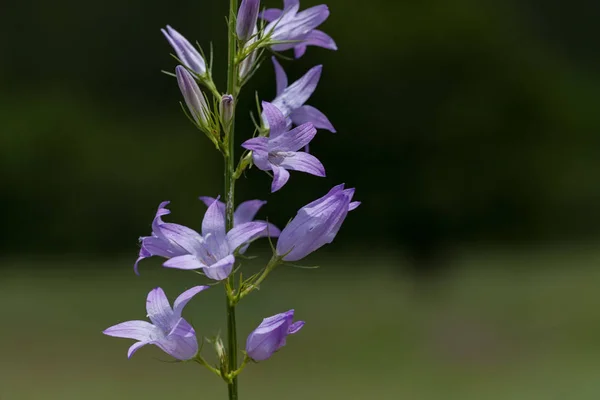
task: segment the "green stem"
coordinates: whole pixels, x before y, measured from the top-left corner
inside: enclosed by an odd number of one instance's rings
[[[228,35],[228,68],[227,93],[234,96],[234,110],[226,137],[227,149],[224,155],[225,161],[225,177],[226,231],[233,229],[235,198],[234,157],[235,153],[234,140],[235,110],[235,105],[237,102],[236,84],[237,76],[237,69],[235,63],[235,58],[237,51],[235,32],[235,17],[238,7],[237,0],[230,0]],[[235,309],[235,302],[230,301],[232,297],[230,291],[235,291],[233,279],[231,276],[227,278],[226,290],[227,296],[227,343],[228,365],[229,372],[237,369],[237,339]],[[238,395],[237,376],[233,376],[228,386],[229,400],[238,400]]]
[[[275,267],[281,262],[281,258],[275,256],[271,258],[271,259],[263,271],[260,276],[253,281],[251,286],[248,287],[240,293],[237,300],[240,300],[254,290],[257,289],[262,282]]]

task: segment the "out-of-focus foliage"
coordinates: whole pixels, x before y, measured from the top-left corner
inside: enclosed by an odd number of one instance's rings
[[[344,227],[344,242],[391,242],[415,248],[473,239],[494,240],[530,239],[596,234],[600,232],[600,126],[597,27],[598,5],[579,1],[558,6],[543,1],[515,2],[463,0],[399,1],[374,0],[369,2],[329,0],[332,15],[323,28],[338,41],[338,53],[312,48],[297,62],[283,64],[292,80],[317,63],[325,64],[321,83],[309,103],[326,112],[339,133],[320,132],[310,149],[324,161],[329,177],[323,180],[295,173],[286,189],[268,197],[269,178],[252,169],[240,185],[239,198],[266,198],[270,219],[282,225],[305,203],[319,196],[344,177],[363,204]],[[157,1],[50,2],[34,0],[12,4],[3,11],[5,34],[0,41],[0,153],[1,201],[5,223],[0,243],[2,252],[101,252],[134,251],[136,237],[148,233],[154,209],[161,200],[172,200],[177,221],[197,226],[204,208],[195,197],[220,193],[221,161],[208,141],[185,120],[177,103],[180,97],[173,79],[159,72],[176,66],[158,29],[168,23],[206,48],[214,40],[217,81],[223,80],[226,1],[179,1],[176,6]],[[255,89],[267,101],[275,95],[272,68],[268,59],[240,102],[238,141],[252,134],[247,111],[253,107]],[[303,7],[318,3],[303,0]]]

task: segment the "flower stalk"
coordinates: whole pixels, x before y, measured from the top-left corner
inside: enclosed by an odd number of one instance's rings
[[[238,0],[230,0],[228,26],[228,56],[227,93],[233,96],[234,102],[231,113],[231,118],[228,124],[225,139],[227,144],[227,148],[224,154],[225,166],[224,176],[225,186],[225,203],[226,231],[232,230],[234,224],[235,194],[235,179],[234,175],[235,171],[234,160],[235,153],[234,149],[235,111],[235,102],[239,95],[236,82],[238,74],[236,66],[235,59],[237,52],[236,26],[235,22],[238,5]],[[228,363],[231,370],[237,369],[237,337],[236,326],[235,303],[231,299],[230,291],[235,291],[233,277],[229,276],[226,283],[227,345]],[[237,375],[233,375],[228,383],[228,390],[229,400],[238,400],[238,392]]]

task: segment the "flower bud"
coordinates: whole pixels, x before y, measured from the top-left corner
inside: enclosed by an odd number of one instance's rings
[[[294,310],[292,309],[287,312],[279,314],[263,319],[262,323],[248,336],[246,346],[246,351],[249,357],[256,361],[262,361],[268,359],[277,351],[286,344],[286,339],[287,335],[296,333],[304,326],[304,321],[293,322]]]
[[[331,189],[329,193],[301,208],[291,222],[284,228],[279,237],[276,249],[277,254],[286,261],[296,261],[303,258],[324,245],[333,241],[349,211],[359,206],[360,202],[351,202],[355,189],[344,189],[344,183]]]
[[[169,26],[167,26],[167,30],[161,29],[162,32],[174,50],[179,60],[190,69],[200,75],[206,75],[206,64],[204,59],[195,47],[183,36],[178,32]]]
[[[222,122],[224,126],[227,126],[230,122],[233,116],[234,112],[234,100],[232,95],[226,94],[222,96],[220,104],[220,113]]]
[[[236,32],[240,41],[245,42],[248,40],[253,33],[257,22],[260,4],[260,0],[242,0],[237,16]]]
[[[182,66],[177,66],[176,71],[177,81],[186,104],[192,116],[196,123],[203,126],[207,125],[209,111],[204,96],[192,75]]]

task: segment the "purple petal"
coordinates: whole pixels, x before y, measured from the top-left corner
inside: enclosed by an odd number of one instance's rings
[[[313,29],[304,37],[303,42],[299,44],[294,47],[294,55],[297,59],[301,57],[305,54],[308,45],[310,45],[332,50],[338,50],[337,46],[334,40],[330,36],[323,32],[317,29]]]
[[[299,6],[299,0],[284,0],[284,9],[288,9],[293,8],[297,6]]]
[[[164,267],[177,269],[188,270],[193,270],[203,268],[207,266],[195,255],[188,254],[188,255],[177,256],[170,259],[163,263]]]
[[[162,288],[158,287],[149,292],[146,303],[146,308],[148,316],[154,325],[162,330],[162,331],[167,332],[171,330],[176,320],[168,300]]]
[[[133,339],[140,341],[149,341],[156,337],[158,330],[158,328],[146,321],[135,320],[121,323],[110,327],[103,331],[103,334],[114,337]]]
[[[256,222],[249,222],[241,224],[236,226],[227,233],[227,238],[229,245],[230,251],[235,251],[239,247],[244,244],[248,243],[254,240],[262,235],[267,228],[267,224],[263,222]]]
[[[167,30],[161,29],[162,32],[174,50],[179,60],[186,66],[200,75],[204,75],[206,72],[206,67],[205,62],[201,55],[187,39],[174,29],[167,25]]]
[[[290,175],[288,171],[283,168],[276,165],[272,165],[272,169],[274,177],[272,182],[271,191],[272,193],[277,191],[282,188],[289,179]]]
[[[294,57],[297,59],[301,58],[305,53],[307,49],[307,47],[303,42],[302,44],[296,45],[294,48]]]
[[[315,28],[327,19],[329,15],[329,11],[327,5],[318,5],[299,12],[287,18],[285,13],[279,22],[275,21],[270,23],[264,30],[267,32],[274,28],[273,35],[273,40],[302,40]],[[294,43],[272,45],[272,49],[276,51],[283,51],[295,47]],[[293,12],[295,8],[291,8],[289,13]]]
[[[268,150],[267,146],[268,142],[268,138],[264,137],[257,137],[246,140],[243,144],[242,142],[242,147],[248,150],[260,152],[267,152]]]
[[[181,318],[182,311],[186,304],[197,294],[209,288],[209,286],[196,286],[187,290],[177,297],[174,303],[173,308],[174,318]]]
[[[219,206],[219,202],[217,198],[208,208],[204,216],[202,224],[202,234],[205,238],[209,235],[213,235],[219,240],[225,237],[225,216],[222,209]]]
[[[225,203],[224,203],[215,198],[210,197],[206,196],[200,196],[199,198],[207,207],[211,207],[210,206],[213,202],[218,201],[218,205],[221,210],[221,212],[222,212],[224,216],[226,208]]]
[[[280,18],[282,14],[283,10],[279,9],[271,8],[267,9],[266,9],[261,13],[259,14],[262,19],[268,22],[271,22]]]
[[[317,109],[309,105],[305,105],[293,111],[290,116],[294,124],[299,125],[309,122],[313,124],[317,129],[325,129],[331,132],[335,133],[336,131],[326,116],[322,112]]]
[[[235,258],[233,255],[229,255],[215,263],[209,266],[204,266],[203,271],[207,277],[214,280],[220,281],[227,278],[230,274],[233,268],[235,262]]]
[[[305,322],[303,321],[296,321],[290,326],[288,330],[288,334],[294,334],[298,332],[305,324]]]
[[[259,210],[267,201],[255,200],[251,200],[240,203],[236,209],[234,215],[234,226],[244,223],[252,221]]]
[[[285,116],[282,113],[281,109],[275,105],[271,103],[263,101],[262,103],[263,111],[263,117],[266,121],[270,130],[269,135],[272,138],[277,136],[286,131],[287,124]]]
[[[276,57],[272,57],[272,61],[274,65],[275,74],[276,76],[276,93],[278,97],[285,89],[288,85],[288,79],[286,74],[281,64],[277,61]]]
[[[313,125],[310,123],[305,123],[283,134],[269,140],[269,152],[294,152],[304,147],[313,139],[317,132]]]
[[[236,25],[236,32],[240,41],[244,42],[247,41],[256,27],[260,3],[260,0],[242,0],[241,4],[238,11]]]
[[[174,325],[174,326],[167,336],[154,342],[157,346],[170,355],[180,360],[187,360],[193,358],[198,351],[198,346],[197,341],[193,327],[188,322],[181,317]]]
[[[310,98],[317,86],[322,72],[322,65],[318,65],[310,69],[306,74],[286,88],[284,91],[273,100],[272,104],[280,110],[286,118],[288,116],[295,110],[299,108]]]
[[[282,231],[277,244],[277,253],[284,256],[284,260],[289,261],[299,260],[324,245],[333,241],[349,211],[349,205],[355,189],[343,189],[343,185],[337,185],[326,195],[301,208],[295,217]]]
[[[279,165],[284,168],[291,170],[299,171],[308,173],[317,176],[321,177],[325,177],[325,170],[323,165],[317,158],[310,154],[303,152],[293,152],[288,154]]]
[[[349,203],[348,210],[351,211],[357,208],[361,203],[360,201],[357,201]]]
[[[142,347],[148,344],[150,344],[153,342],[149,341],[141,341],[135,343],[129,347],[127,355],[128,358],[131,358],[136,351]]]

